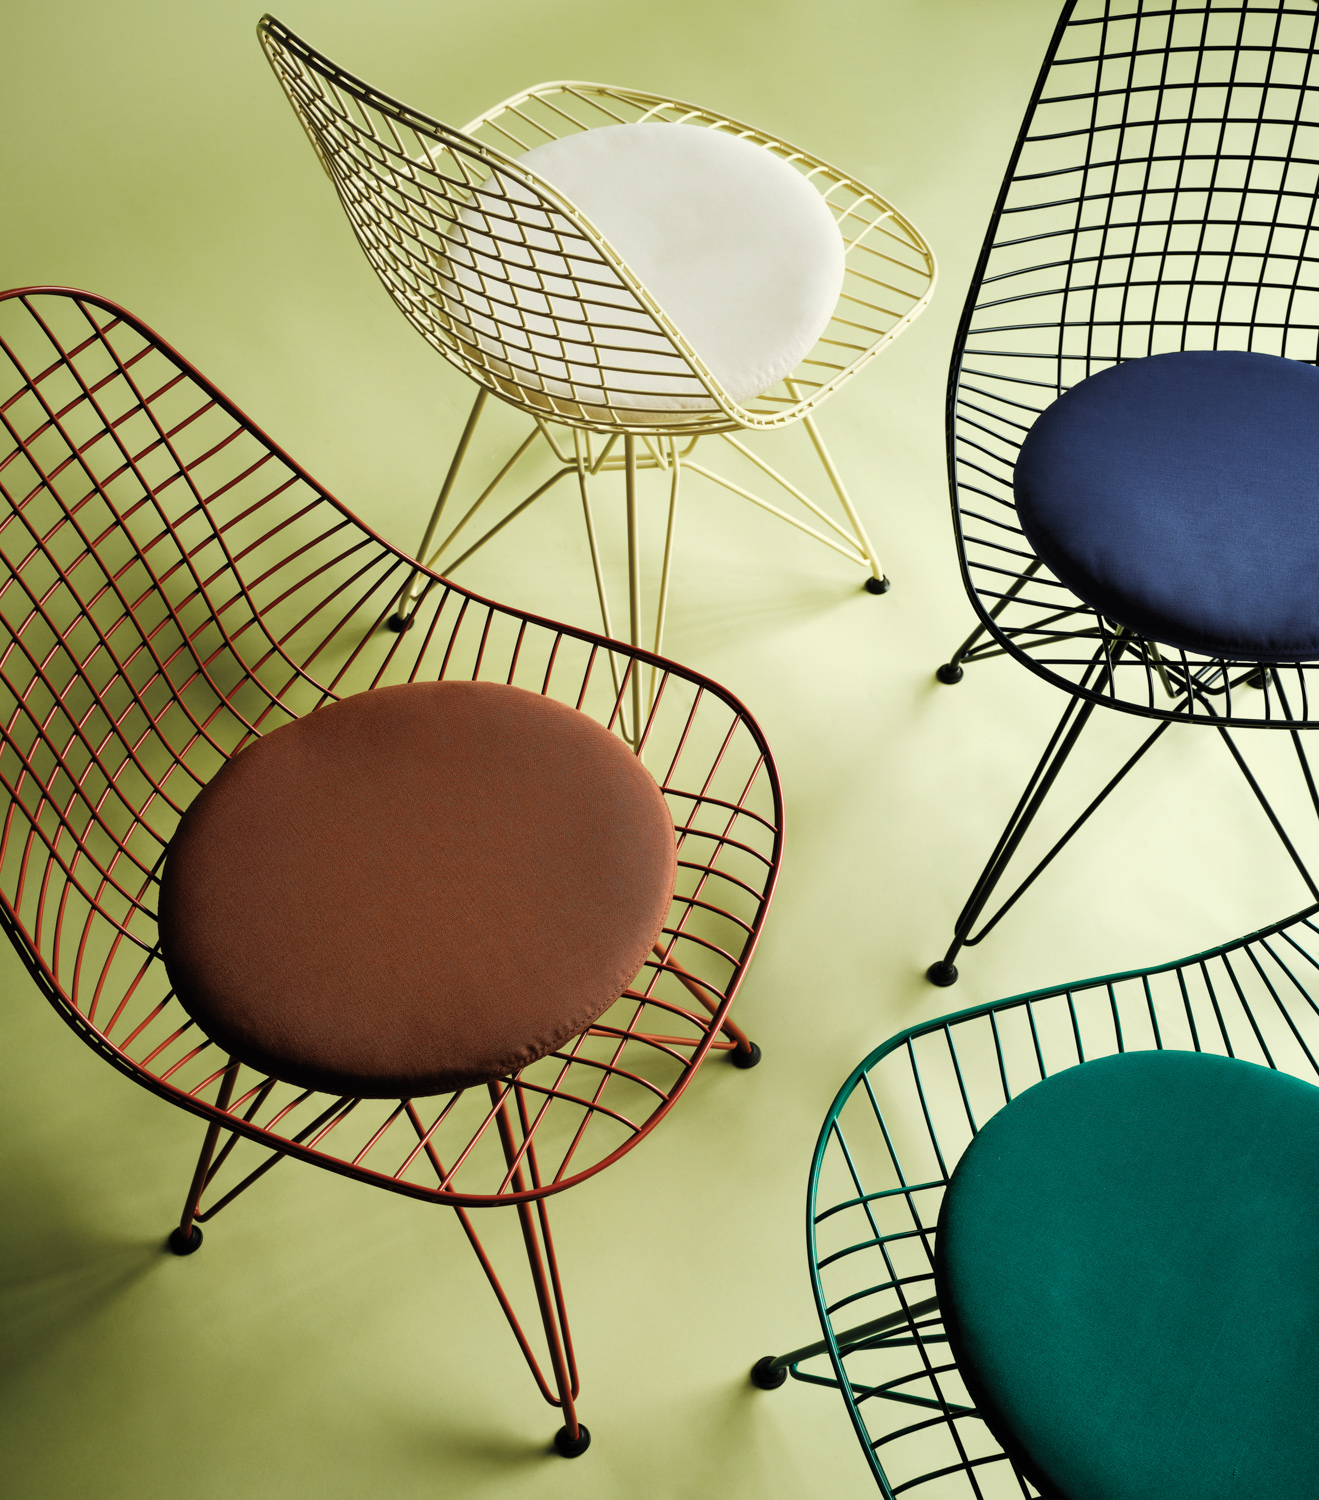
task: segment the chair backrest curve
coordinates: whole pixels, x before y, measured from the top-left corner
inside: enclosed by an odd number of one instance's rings
[[[1195,695],[1213,697],[1213,715],[1230,724],[1314,722],[1302,668],[1289,668],[1286,690],[1254,693],[1248,667],[1126,640],[1035,560],[1017,517],[1012,483],[1017,455],[1040,412],[1077,383],[1122,361],[1181,350],[1248,350],[1313,363],[1319,360],[1319,287],[1313,278],[1319,162],[1319,11],[1313,0],[1175,0],[1153,7],[1136,0],[1073,0],[1064,6],[1019,133],[972,281],[953,350],[948,385],[948,459],[955,521],[968,593],[997,644],[1060,686],[1135,712],[1183,717],[1204,713]]]
[[[0,299],[0,710],[4,727],[0,777],[12,799],[0,879],[16,911],[24,907],[26,866],[51,879],[47,858],[130,938],[172,826],[199,786],[250,737],[303,711],[326,692],[275,638],[235,561],[252,542],[265,502],[298,482],[274,453],[256,441],[210,392],[118,310],[83,295],[9,293]],[[29,828],[20,849],[12,834],[19,807]],[[222,525],[211,508],[218,499],[230,519]],[[233,514],[239,495],[248,502],[245,518]]]
[[[257,28],[265,54],[334,186],[365,254],[403,314],[433,347],[478,383],[538,416],[585,425],[672,423],[675,400],[727,425],[716,383],[625,264],[573,204],[502,151],[420,113],[341,69],[270,15]]]
[[[0,923],[45,996],[86,1043],[148,1089],[280,1151],[423,1198],[487,1203],[554,1192],[613,1161],[662,1119],[715,1039],[754,948],[778,873],[782,805],[771,757],[756,724],[723,688],[660,658],[485,600],[427,573],[410,630],[383,629],[418,566],[360,523],[151,330],[110,301],[62,287],[0,292]],[[673,815],[680,875],[661,943],[619,1003],[587,1034],[506,1084],[533,1101],[544,1178],[521,1187],[472,1144],[493,1119],[489,1098],[421,1100],[409,1115],[395,1102],[338,1101],[246,1074],[227,1105],[221,1096],[228,1061],[180,1007],[160,960],[155,917],[158,876],[182,809],[227,759],[252,738],[338,697],[392,683],[440,678],[503,683],[554,698],[590,714],[644,758]],[[641,723],[629,722],[633,677],[644,673]],[[434,1160],[412,1133],[426,1111]]]

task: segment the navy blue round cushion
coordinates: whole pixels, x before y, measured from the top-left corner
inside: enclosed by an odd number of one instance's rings
[[[1046,1496],[1073,1500],[1292,1500],[1319,1489],[1319,1088],[1254,1064],[1196,1053],[1150,1051],[1090,1061],[1032,1086],[989,1120],[959,1161],[945,1196],[936,1239],[936,1283],[947,1335],[970,1394],[997,1438]]]
[[[1013,479],[1017,508],[1028,541],[1060,580],[1104,616],[1160,643],[1210,654],[1273,661],[1319,658],[1319,371],[1312,365],[1265,354],[1224,351],[1191,351],[1131,360],[1102,371],[1067,391],[1039,417],[1022,446]]]

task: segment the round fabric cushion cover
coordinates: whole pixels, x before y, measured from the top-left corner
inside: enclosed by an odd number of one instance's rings
[[[1074,1500],[1292,1500],[1315,1491],[1319,1446],[1313,1415],[1319,1396],[1319,1089],[1273,1070],[1236,1060],[1185,1052],[1136,1052],[1081,1064],[1030,1088],[988,1121],[958,1163],[945,1198],[937,1233],[936,1282],[949,1340],[972,1397],[1004,1447],[1047,1496]]]
[[[638,123],[594,128],[535,147],[518,158],[518,165],[550,183],[595,225],[735,401],[748,402],[791,372],[825,329],[838,302],[844,274],[844,246],[832,213],[816,188],[789,163],[749,141],[708,128],[676,124]],[[599,307],[598,315],[609,321],[609,308]]]
[[[1226,351],[1190,351],[1129,360],[1081,381],[1044,412],[1026,437],[1015,468],[1014,487],[1021,525],[1035,550],[1061,581],[1105,616],[1167,646],[1252,660],[1279,661],[1319,658],[1319,370],[1312,365],[1264,354]]]
[[[482,1083],[525,1066],[573,1037],[603,1013],[637,975],[668,914],[676,870],[675,834],[664,798],[643,765],[606,729],[574,709],[522,689],[491,683],[431,682],[375,689],[328,705],[265,736],[230,761],[190,805],[169,848],[160,894],[160,939],[168,973],[183,1005],[209,1035],[243,1061],[295,1084],[368,1097],[407,1097]]]

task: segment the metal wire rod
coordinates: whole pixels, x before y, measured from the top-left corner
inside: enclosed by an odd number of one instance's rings
[[[917,1319],[938,1311],[938,1297],[931,1297],[834,1335],[834,1341],[840,1354],[855,1352],[871,1343],[877,1336],[896,1328],[913,1326]],[[778,1356],[767,1356],[755,1367],[769,1377],[788,1371],[792,1366],[828,1352],[831,1348],[829,1339],[823,1339]]]

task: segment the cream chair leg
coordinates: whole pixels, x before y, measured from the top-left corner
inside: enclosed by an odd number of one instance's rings
[[[753,497],[756,503],[806,530],[808,534],[819,537],[839,551],[864,566],[867,560],[854,531],[845,524],[839,522],[752,449],[740,442],[729,433],[722,433],[723,440],[827,526],[839,540],[835,540],[772,506],[761,496]]]
[[[669,465],[671,473],[669,502],[653,651],[658,656],[661,652],[667,607],[671,568],[673,543],[680,484],[681,464],[675,440],[671,438],[667,440]],[[648,705],[653,707],[657,668],[651,667],[648,694]]]
[[[573,428],[574,451],[585,525],[600,608],[603,632],[606,637],[613,638],[613,631],[589,492],[590,448],[584,448],[582,433],[579,429]],[[616,696],[619,691],[620,683],[616,660],[611,652],[608,659]]]
[[[613,632],[589,493],[588,458],[583,452],[581,430],[573,429],[574,448],[585,524],[601,615],[603,633],[612,638]]]
[[[452,573],[510,524],[562,479],[574,471],[574,465],[568,464],[558,470],[523,499],[499,521],[492,526],[458,557],[444,564],[443,571],[448,574]],[[434,567],[440,554],[444,551],[467,517],[446,540],[434,557],[426,560],[428,566]],[[540,434],[534,431],[515,455],[515,460]]]
[[[478,512],[500,487],[508,475],[541,434],[539,427],[535,427],[512,453],[498,472],[472,503],[457,523],[430,555],[422,555],[421,560],[427,567],[435,567],[441,557]],[[452,563],[446,565],[446,569],[457,565]]]
[[[489,392],[482,386],[478,391],[465,426],[445,477],[434,509],[416,556],[424,562],[428,558],[443,511],[473,436]],[[421,591],[421,576],[415,569],[401,592],[394,612],[387,621],[389,628],[399,631],[406,629],[417,597]]]
[[[640,565],[637,515],[635,438],[629,434],[624,437],[626,489],[626,513],[629,581],[629,642],[635,648],[640,646],[640,618],[641,610]],[[639,744],[641,733],[641,672],[638,664],[634,660],[630,665],[632,720],[632,743]]]
[[[825,522],[836,535],[830,536],[769,501],[765,497],[719,473],[690,459],[684,460],[684,467],[750,502],[861,566],[867,566],[869,561],[854,533],[830,517],[798,489],[749,449],[725,433],[723,439],[764,472],[812,513]]]
[[[857,542],[871,567],[871,576],[866,582],[865,589],[874,594],[886,593],[891,586],[890,580],[886,577],[860,517],[855,508],[813,418],[809,415],[801,419],[817,454],[854,530]]]

